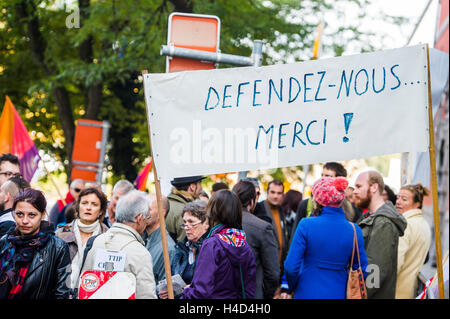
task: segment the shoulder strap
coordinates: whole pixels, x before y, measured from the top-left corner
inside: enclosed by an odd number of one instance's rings
[[[242,271],[242,267],[240,265],[239,267],[240,271],[240,275],[241,283],[242,293],[243,299],[246,299],[245,289],[243,277]]]
[[[85,249],[83,255],[83,259],[81,264],[80,271],[82,270],[88,253],[92,247],[95,239],[99,234],[94,236],[93,236],[89,238],[86,244]]]
[[[353,246],[352,252],[352,256],[350,266],[350,270],[352,270],[354,257],[355,249],[356,246],[356,251],[357,255],[359,268],[361,268],[359,252],[359,249],[357,241],[357,236],[356,229],[353,223],[350,222],[354,231]]]

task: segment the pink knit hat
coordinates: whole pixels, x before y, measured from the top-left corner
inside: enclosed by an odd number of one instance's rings
[[[345,197],[345,190],[348,186],[348,182],[346,178],[342,177],[335,177],[337,178],[329,177],[324,177],[315,182],[312,189],[313,199],[318,202],[320,205],[325,206],[339,207],[344,199]]]

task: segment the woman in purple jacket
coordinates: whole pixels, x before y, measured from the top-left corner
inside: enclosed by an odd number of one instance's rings
[[[183,299],[252,299],[255,293],[256,281],[256,266],[253,252],[246,240],[246,235],[242,228],[242,208],[238,197],[229,190],[221,190],[214,193],[208,204],[207,213],[211,230],[202,245],[198,257],[193,279],[190,286],[183,291]]]

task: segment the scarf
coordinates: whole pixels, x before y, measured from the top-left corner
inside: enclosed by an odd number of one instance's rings
[[[17,228],[10,232],[7,236],[6,243],[3,249],[0,253],[0,298],[5,298],[12,299],[20,295],[22,291],[25,278],[31,263],[36,252],[46,245],[53,234],[52,230],[48,226],[46,221],[42,221],[39,233],[35,235],[27,235],[23,236],[18,232]]]
[[[188,256],[188,262],[189,264],[193,264],[194,263],[199,251],[204,239],[205,239],[205,234],[199,238],[196,242],[192,242],[188,240],[187,239],[185,244],[189,251]]]
[[[179,190],[174,187],[172,189],[172,193],[175,195],[179,196],[185,199],[188,202],[193,201],[198,197],[196,197],[192,194],[188,192],[183,190]]]
[[[80,231],[87,234],[92,233],[92,236],[98,235],[100,231],[100,223],[98,219],[93,223],[89,225],[83,224],[79,218],[74,221],[74,233],[76,240],[78,251],[74,257],[71,265],[72,269],[71,278],[71,288],[76,288],[75,286],[78,280],[79,274],[81,270],[81,265],[85,247],[82,242]]]

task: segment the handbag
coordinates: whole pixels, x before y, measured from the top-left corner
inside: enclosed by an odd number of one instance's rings
[[[354,233],[353,247],[351,261],[349,267],[346,295],[347,299],[367,299],[367,293],[363,275],[361,268],[360,258],[359,253],[356,230],[354,224],[350,223],[353,227]],[[353,270],[353,263],[355,252],[355,246],[356,248],[356,254],[358,259],[358,263],[359,267],[355,270]]]

